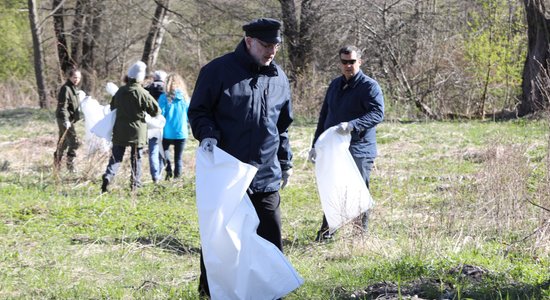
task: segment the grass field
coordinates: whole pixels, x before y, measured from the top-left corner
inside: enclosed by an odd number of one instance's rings
[[[548,122],[538,120],[515,120],[507,122],[440,122],[384,123],[378,128],[379,155],[371,177],[371,189],[376,205],[371,214],[369,234],[360,234],[350,225],[340,228],[332,242],[318,243],[313,241],[322,217],[312,165],[306,160],[315,124],[295,124],[290,133],[295,158],[294,174],[289,185],[282,193],[283,232],[286,256],[305,280],[305,284],[284,299],[550,299],[550,191],[548,143]],[[52,112],[29,109],[0,111],[0,299],[198,299],[199,251],[200,247],[194,193],[194,152],[198,142],[189,139],[184,155],[186,176],[182,180],[164,182],[155,186],[150,179],[146,156],[143,168],[145,186],[133,194],[129,188],[129,164],[127,160],[116,178],[111,193],[100,195],[101,176],[107,164],[107,154],[88,155],[85,145],[79,151],[76,174],[52,170],[52,159],[57,137],[55,120]],[[83,134],[83,124],[77,124],[77,129]]]

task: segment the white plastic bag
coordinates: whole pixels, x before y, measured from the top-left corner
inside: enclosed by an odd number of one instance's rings
[[[318,190],[323,210],[329,226],[329,232],[333,232],[346,223],[352,220],[373,206],[374,202],[366,185],[349,150],[351,134],[343,135],[336,132],[336,126],[330,128],[323,132],[316,142],[315,147],[316,152],[315,169]]]
[[[147,125],[147,130],[148,128],[147,135],[148,139],[155,138],[155,137],[160,140],[162,137],[163,133],[163,129],[166,123],[166,120],[164,116],[160,113],[156,115],[158,116],[152,117],[148,114],[146,114],[146,118],[145,118]]]
[[[106,152],[110,150],[110,145],[109,140],[96,136],[92,133],[92,129],[100,120],[104,118],[104,106],[100,105],[97,100],[89,96],[85,96],[80,104],[81,109],[84,114],[85,130],[85,142],[88,148],[88,155],[95,153],[97,151]]]
[[[118,90],[118,86],[112,82],[108,82],[106,85],[106,91],[112,96],[114,96]]]
[[[213,152],[207,152],[198,147],[196,154],[196,197],[203,257],[206,269],[211,299],[277,299],[289,293],[300,286],[304,282],[279,249],[270,242],[258,236],[256,232],[259,222],[256,212],[246,192],[249,185],[257,171],[255,167],[243,163],[215,146]]]
[[[116,109],[115,109],[111,111],[106,115],[91,128],[91,132],[99,137],[103,138],[109,141],[113,140],[112,139],[112,133],[114,124],[116,120]]]

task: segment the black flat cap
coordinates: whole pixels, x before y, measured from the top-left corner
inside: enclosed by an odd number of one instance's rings
[[[256,19],[246,24],[242,27],[245,32],[247,36],[259,39],[267,43],[274,44],[282,42],[280,34],[281,23],[277,20],[268,18],[259,18],[261,19]]]

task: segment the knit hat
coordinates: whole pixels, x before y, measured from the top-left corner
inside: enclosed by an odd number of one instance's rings
[[[153,79],[156,81],[162,81],[164,82],[166,80],[167,74],[166,72],[161,70],[156,70],[153,75]]]
[[[136,80],[137,82],[141,82],[145,79],[146,71],[146,65],[143,61],[138,61],[130,67],[127,74],[128,78],[132,78]]]

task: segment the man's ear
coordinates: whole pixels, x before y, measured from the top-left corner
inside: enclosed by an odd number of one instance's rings
[[[247,48],[251,48],[252,40],[252,38],[248,36],[245,36],[245,43],[247,47]]]

